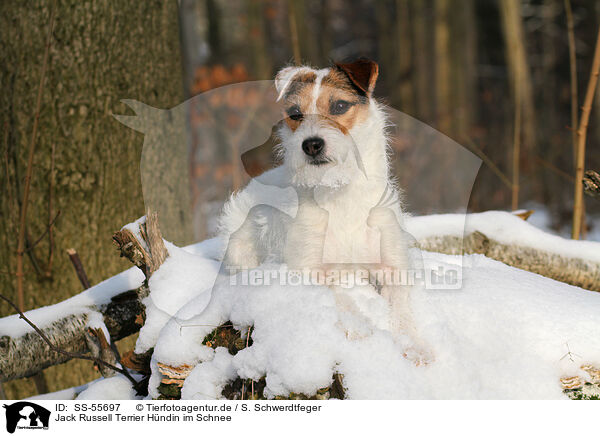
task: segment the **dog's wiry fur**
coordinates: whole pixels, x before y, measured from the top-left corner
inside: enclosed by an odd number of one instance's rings
[[[221,233],[230,237],[223,264],[230,266],[251,268],[266,262],[285,263],[291,268],[325,268],[341,264],[346,268],[353,265],[404,270],[410,268],[400,197],[390,176],[385,110],[372,96],[378,72],[377,64],[370,61],[359,61],[318,70],[308,67],[286,67],[278,73],[275,83],[284,111],[284,118],[279,127],[281,166],[266,172],[256,178],[242,191],[233,195],[226,205],[220,222]],[[411,317],[409,296],[410,286],[384,286],[380,290],[392,307],[391,331],[408,335],[414,339],[415,349],[421,349]],[[306,144],[312,138],[317,138],[317,145],[324,143],[318,154]],[[282,195],[283,191],[294,195]]]

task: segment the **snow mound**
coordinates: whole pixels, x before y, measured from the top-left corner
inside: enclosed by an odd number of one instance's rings
[[[220,262],[201,256],[195,255],[166,241],[166,245],[169,255],[161,267],[150,278],[148,283],[150,294],[142,301],[146,308],[146,320],[140,332],[135,351],[139,354],[143,353],[155,346],[158,337],[161,330],[169,320],[173,318],[179,309],[198,296],[200,300],[195,303],[201,306],[208,304],[211,289],[220,266]]]
[[[463,265],[463,287],[457,290],[414,289],[412,304],[418,330],[434,356],[434,362],[419,367],[403,356],[409,343],[407,338],[394,338],[387,329],[390,311],[382,297],[369,285],[336,291],[323,286],[272,283],[259,286],[223,281],[214,286],[206,279],[217,270],[213,260],[169,248],[174,260],[163,265],[151,295],[154,302],[158,301],[155,291],[168,297],[171,310],[180,307],[170,319],[162,318],[153,328],[158,334],[155,342],[149,391],[151,397],[157,398],[161,377],[157,363],[176,366],[185,364],[195,367],[183,385],[182,399],[220,399],[224,386],[238,378],[266,381],[264,394],[267,398],[299,392],[309,396],[330,385],[334,374],[342,374],[346,398],[355,399],[566,399],[559,380],[563,376],[578,376],[588,381],[590,376],[579,368],[583,364],[600,365],[600,294],[574,287],[499,263],[480,255],[462,257],[423,252],[425,269],[436,271],[449,265]],[[244,333],[252,326],[251,345],[232,355],[224,348],[213,349],[202,343],[208,334],[227,321]],[[285,267],[263,264],[258,270],[264,272]]]
[[[462,286],[456,290],[415,287],[411,303],[417,330],[435,360],[419,367],[406,357],[411,344],[407,337],[393,337],[388,329],[391,309],[371,285],[335,289],[300,282],[283,284],[276,279],[256,286],[237,275],[234,285],[228,276],[218,274],[225,241],[216,238],[182,249],[167,243],[169,257],[149,281],[150,295],[144,300],[147,318],[136,346],[138,354],[153,348],[148,398],[158,398],[162,375],[158,367],[188,365],[191,369],[181,389],[181,399],[224,399],[224,389],[237,380],[253,380],[262,384],[265,398],[301,394],[310,397],[332,384],[333,375],[341,375],[347,399],[567,399],[560,381],[564,377],[577,377],[590,382],[590,374],[580,368],[585,364],[600,368],[600,295],[506,265],[480,255],[456,256],[422,252],[424,273],[462,268]],[[407,229],[417,240],[440,235],[460,236],[478,230],[499,242],[528,246],[565,256],[600,261],[600,243],[573,241],[550,235],[506,212],[488,212],[466,216],[462,215],[443,215],[407,218]],[[127,380],[120,376],[94,382],[77,398],[96,399],[135,398],[135,393]],[[129,272],[117,281],[112,279],[99,288],[55,309],[71,311],[110,297],[115,288],[132,287],[142,279]],[[207,337],[225,323],[230,323],[249,342],[237,352],[207,342]],[[249,272],[266,278],[274,271],[289,278],[285,265],[265,264]],[[14,320],[0,320],[0,331],[10,329]],[[39,321],[50,315],[49,307],[38,312]]]

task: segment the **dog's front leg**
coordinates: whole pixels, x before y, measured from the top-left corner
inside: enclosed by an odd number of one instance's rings
[[[319,206],[310,195],[301,199],[296,216],[291,222],[287,233],[286,242],[284,249],[284,260],[290,268],[321,268],[323,261],[323,249],[328,223],[328,212]]]
[[[371,210],[367,221],[368,225],[379,230],[380,234],[380,253],[381,263],[373,275],[383,278],[383,282],[378,284],[381,290],[381,294],[389,303],[391,308],[390,329],[396,335],[407,335],[413,344],[404,350],[405,356],[413,361],[418,365],[427,363],[433,359],[428,347],[421,338],[417,331],[413,316],[410,298],[413,287],[408,283],[402,283],[400,279],[408,278],[408,273],[411,266],[408,253],[407,235],[400,225],[394,212],[388,208],[378,207]],[[378,274],[379,271],[388,270],[389,274]]]
[[[254,207],[249,213],[245,221],[235,232],[231,233],[223,261],[224,267],[230,271],[227,272],[233,272],[242,268],[256,268],[260,263],[257,246],[257,234],[256,223],[257,207]]]

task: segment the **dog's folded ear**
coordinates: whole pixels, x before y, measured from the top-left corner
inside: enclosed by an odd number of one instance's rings
[[[365,59],[359,59],[350,63],[335,63],[336,67],[347,75],[350,80],[361,92],[370,97],[372,95],[378,75],[379,68],[377,63],[371,60]]]

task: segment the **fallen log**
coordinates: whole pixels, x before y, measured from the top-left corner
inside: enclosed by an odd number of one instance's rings
[[[91,308],[88,312],[72,314],[57,320],[48,325],[41,328],[43,332],[50,340],[54,346],[71,353],[87,353],[89,349],[86,338],[88,322],[91,314],[96,311],[101,314],[110,335],[111,342],[117,341],[137,332],[141,326],[139,321],[144,315],[145,310],[141,301],[148,293],[148,288],[144,285],[135,290],[128,290],[112,298],[110,302],[99,307]],[[71,359],[67,356],[53,351],[37,333],[32,331],[18,337],[0,336],[0,383],[30,376],[46,368],[63,363]]]
[[[474,254],[482,254],[488,257],[514,267],[535,273],[559,281],[593,291],[600,291],[600,263],[585,259],[567,257],[530,247],[502,243],[495,240],[478,231],[474,231],[463,238],[455,235],[431,236],[418,241],[419,247],[424,250],[453,255]]]
[[[149,293],[147,282],[152,273],[164,262],[168,254],[161,235],[156,214],[148,211],[148,218],[137,223],[139,230],[132,227],[123,228],[113,236],[122,256],[126,257],[144,272],[146,279],[140,288],[129,290],[112,297],[111,301],[98,307],[87,307],[56,320],[48,325],[39,328],[55,347],[67,352],[77,354],[92,352],[101,352],[102,347],[91,341],[88,322],[94,312],[101,314],[105,325],[109,333],[111,342],[117,341],[137,332],[141,327],[145,318],[145,308],[141,301]],[[46,368],[63,363],[72,358],[53,350],[37,333],[32,331],[16,337],[6,335],[0,337],[0,382],[4,382],[30,376]]]

